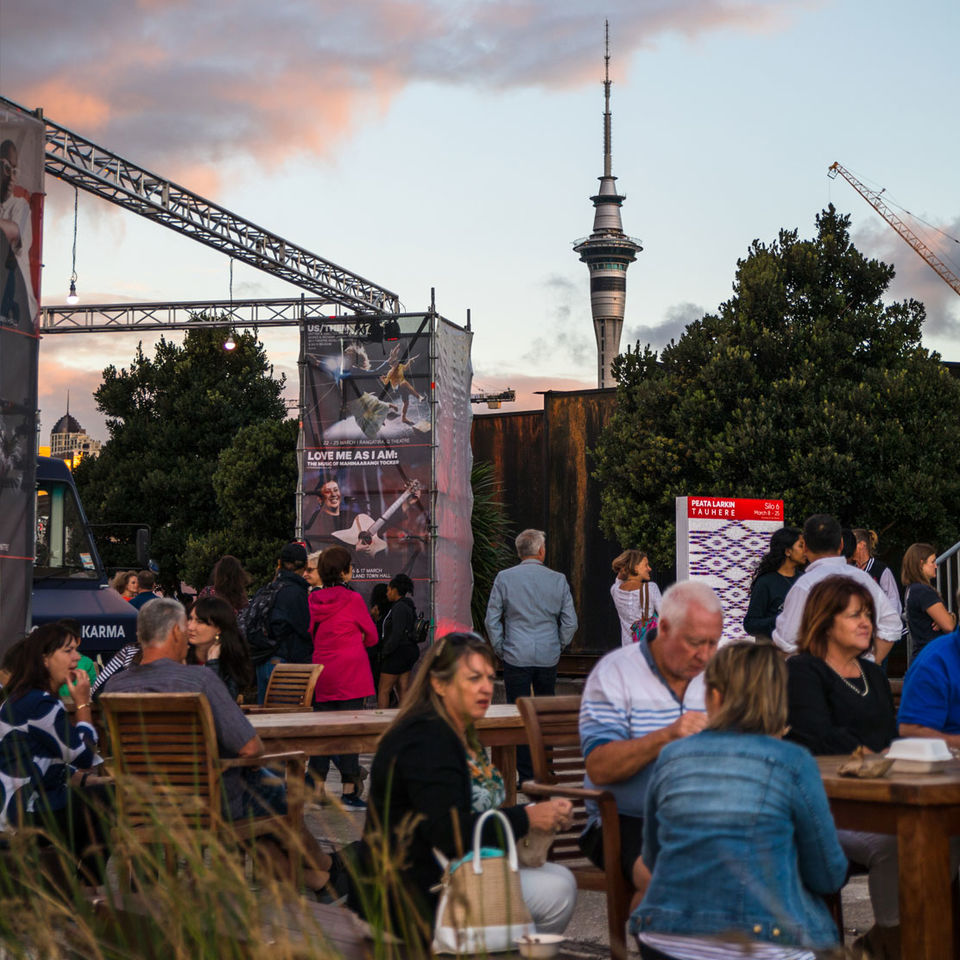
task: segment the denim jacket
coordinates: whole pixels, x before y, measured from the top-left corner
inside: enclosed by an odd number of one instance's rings
[[[706,731],[668,745],[659,756],[646,800],[643,859],[653,873],[648,892],[631,917],[631,930],[694,936],[733,933],[761,941],[818,949],[837,943],[837,932],[821,896],[838,890],[846,878],[847,860],[837,840],[835,827],[815,760],[804,748],[764,735]]]

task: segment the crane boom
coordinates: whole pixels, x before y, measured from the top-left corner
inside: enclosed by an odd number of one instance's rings
[[[834,178],[839,174],[865,199],[908,244],[954,291],[960,294],[960,278],[906,223],[903,219],[884,202],[879,191],[873,191],[836,161],[828,169],[828,176]]]
[[[144,169],[41,116],[45,126],[45,170],[72,185],[134,212],[314,294],[355,311],[398,313],[400,308],[398,294],[379,286],[260,227],[176,184]],[[0,97],[0,105],[22,113],[38,116],[4,97]]]

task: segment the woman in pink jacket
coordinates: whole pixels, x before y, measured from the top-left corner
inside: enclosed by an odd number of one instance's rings
[[[362,597],[347,586],[352,576],[351,553],[343,547],[333,546],[323,551],[318,570],[324,588],[315,590],[309,595],[310,627],[314,645],[313,662],[324,664],[316,688],[314,710],[321,711],[355,710],[361,708],[365,698],[375,693],[372,675],[366,649],[378,643],[377,631]],[[362,783],[358,754],[333,756],[341,775],[343,804],[348,809],[365,810],[366,804],[361,797]],[[331,758],[326,756],[310,757],[310,770],[318,789],[318,802],[326,803],[325,782]]]

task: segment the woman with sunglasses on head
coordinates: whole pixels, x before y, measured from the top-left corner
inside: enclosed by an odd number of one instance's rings
[[[393,926],[408,937],[417,935],[404,920],[419,917],[419,931],[427,937],[437,905],[436,885],[442,872],[433,848],[452,861],[469,847],[475,822],[484,811],[500,808],[509,821],[518,841],[533,827],[548,830],[567,827],[571,814],[571,802],[560,797],[539,803],[501,808],[506,793],[503,779],[480,743],[474,726],[486,713],[494,695],[495,661],[490,645],[474,634],[452,633],[438,640],[423,662],[394,722],[382,737],[372,766],[368,814],[360,854],[362,881],[350,892],[354,907],[362,910],[372,891],[384,887],[384,878],[372,863],[371,851],[387,848],[392,863],[402,866],[396,883],[386,889]],[[519,870],[523,897],[538,931],[560,933],[566,927],[576,903],[576,882],[568,869],[548,862],[541,867]],[[494,841],[495,827],[484,840]]]
[[[643,625],[659,613],[662,598],[658,585],[651,580],[652,569],[646,552],[632,548],[621,553],[611,564],[616,577],[610,590],[621,626],[621,645],[626,646],[633,644],[632,625],[638,621]]]

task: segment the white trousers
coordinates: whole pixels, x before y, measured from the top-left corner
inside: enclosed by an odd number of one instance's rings
[[[521,868],[519,872],[523,898],[538,932],[560,934],[566,929],[575,908],[577,892],[576,881],[571,871],[562,865],[548,862],[537,868]]]

